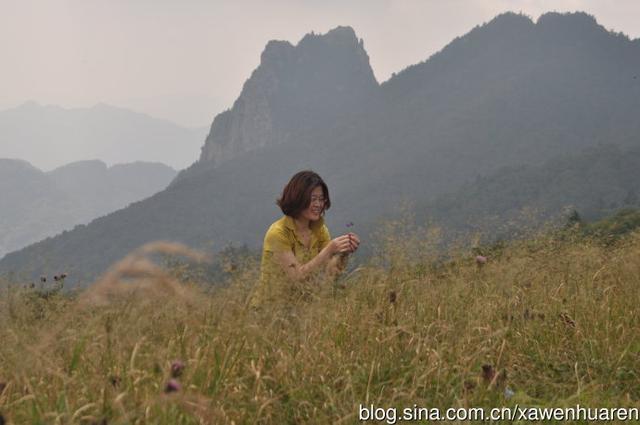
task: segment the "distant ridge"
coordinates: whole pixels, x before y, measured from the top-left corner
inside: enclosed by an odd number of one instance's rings
[[[16,107],[0,111],[0,138],[4,141],[0,155],[4,157],[24,158],[28,159],[42,169],[49,170],[70,162],[92,158],[99,158],[109,164],[114,164],[140,160],[165,163],[177,168],[184,168],[197,160],[198,150],[206,136],[205,129],[187,129],[165,120],[154,118],[148,115],[122,108],[100,103],[88,108],[65,108],[54,105],[42,105],[34,101],[28,101]]]
[[[0,192],[2,196],[0,207],[2,214],[0,221],[0,259],[7,253],[74,227],[128,205],[163,189],[176,174],[175,170],[163,164],[139,162],[127,164],[119,164],[108,167],[103,161],[95,160],[74,162],[47,172],[43,172],[24,160],[0,158]]]

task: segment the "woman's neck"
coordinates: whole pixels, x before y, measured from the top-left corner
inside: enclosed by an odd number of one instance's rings
[[[310,220],[303,217],[298,217],[300,218],[294,218],[294,221],[296,225],[297,230],[304,233],[310,229]]]

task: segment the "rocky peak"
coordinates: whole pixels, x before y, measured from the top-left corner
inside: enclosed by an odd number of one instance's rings
[[[261,55],[261,63],[245,83],[241,93],[231,109],[216,116],[202,150],[200,160],[217,164],[248,151],[285,142],[292,139],[293,135],[300,131],[313,129],[328,124],[358,105],[378,87],[362,41],[357,38],[353,29],[349,27],[337,27],[324,34],[306,34],[296,46],[286,41],[269,41]]]
[[[535,25],[529,16],[519,13],[509,12],[505,12],[498,15],[486,24],[483,26],[489,31],[520,31],[525,30]]]
[[[557,27],[576,26],[580,26],[586,28],[590,28],[601,27],[593,16],[583,12],[565,13],[549,12],[541,15],[537,20],[536,25],[541,26],[545,26],[549,28]]]
[[[272,40],[267,43],[261,55],[261,66],[271,66],[286,62],[295,48],[292,44],[287,41],[279,40]]]
[[[536,24],[536,29],[547,37],[552,37],[558,39],[579,41],[582,43],[597,41],[599,39],[604,39],[608,37],[609,33],[603,26],[599,25],[594,17],[584,12],[566,13],[549,12],[540,16]]]

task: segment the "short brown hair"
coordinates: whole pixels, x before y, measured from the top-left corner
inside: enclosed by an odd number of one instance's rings
[[[321,186],[325,200],[324,208],[321,213],[322,216],[325,211],[329,209],[331,205],[328,188],[326,184],[318,174],[310,170],[304,170],[295,174],[284,188],[281,197],[275,201],[284,214],[295,218],[304,210],[309,207],[311,200],[311,193],[316,187]]]

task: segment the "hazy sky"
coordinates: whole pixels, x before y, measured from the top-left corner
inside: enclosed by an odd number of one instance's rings
[[[608,29],[624,32],[632,38],[640,38],[640,1],[636,0],[432,0],[317,0],[221,1],[191,0],[0,0],[0,51],[2,55],[0,86],[0,110],[10,108],[29,100],[66,107],[90,106],[103,102],[132,109],[189,126],[209,126],[215,114],[231,106],[251,72],[258,65],[261,52],[269,39],[283,39],[296,43],[309,31],[324,33],[337,25],[351,25],[363,41],[378,81],[384,81],[394,72],[427,58],[456,37],[506,11],[522,12],[534,18],[547,11],[587,11]]]

